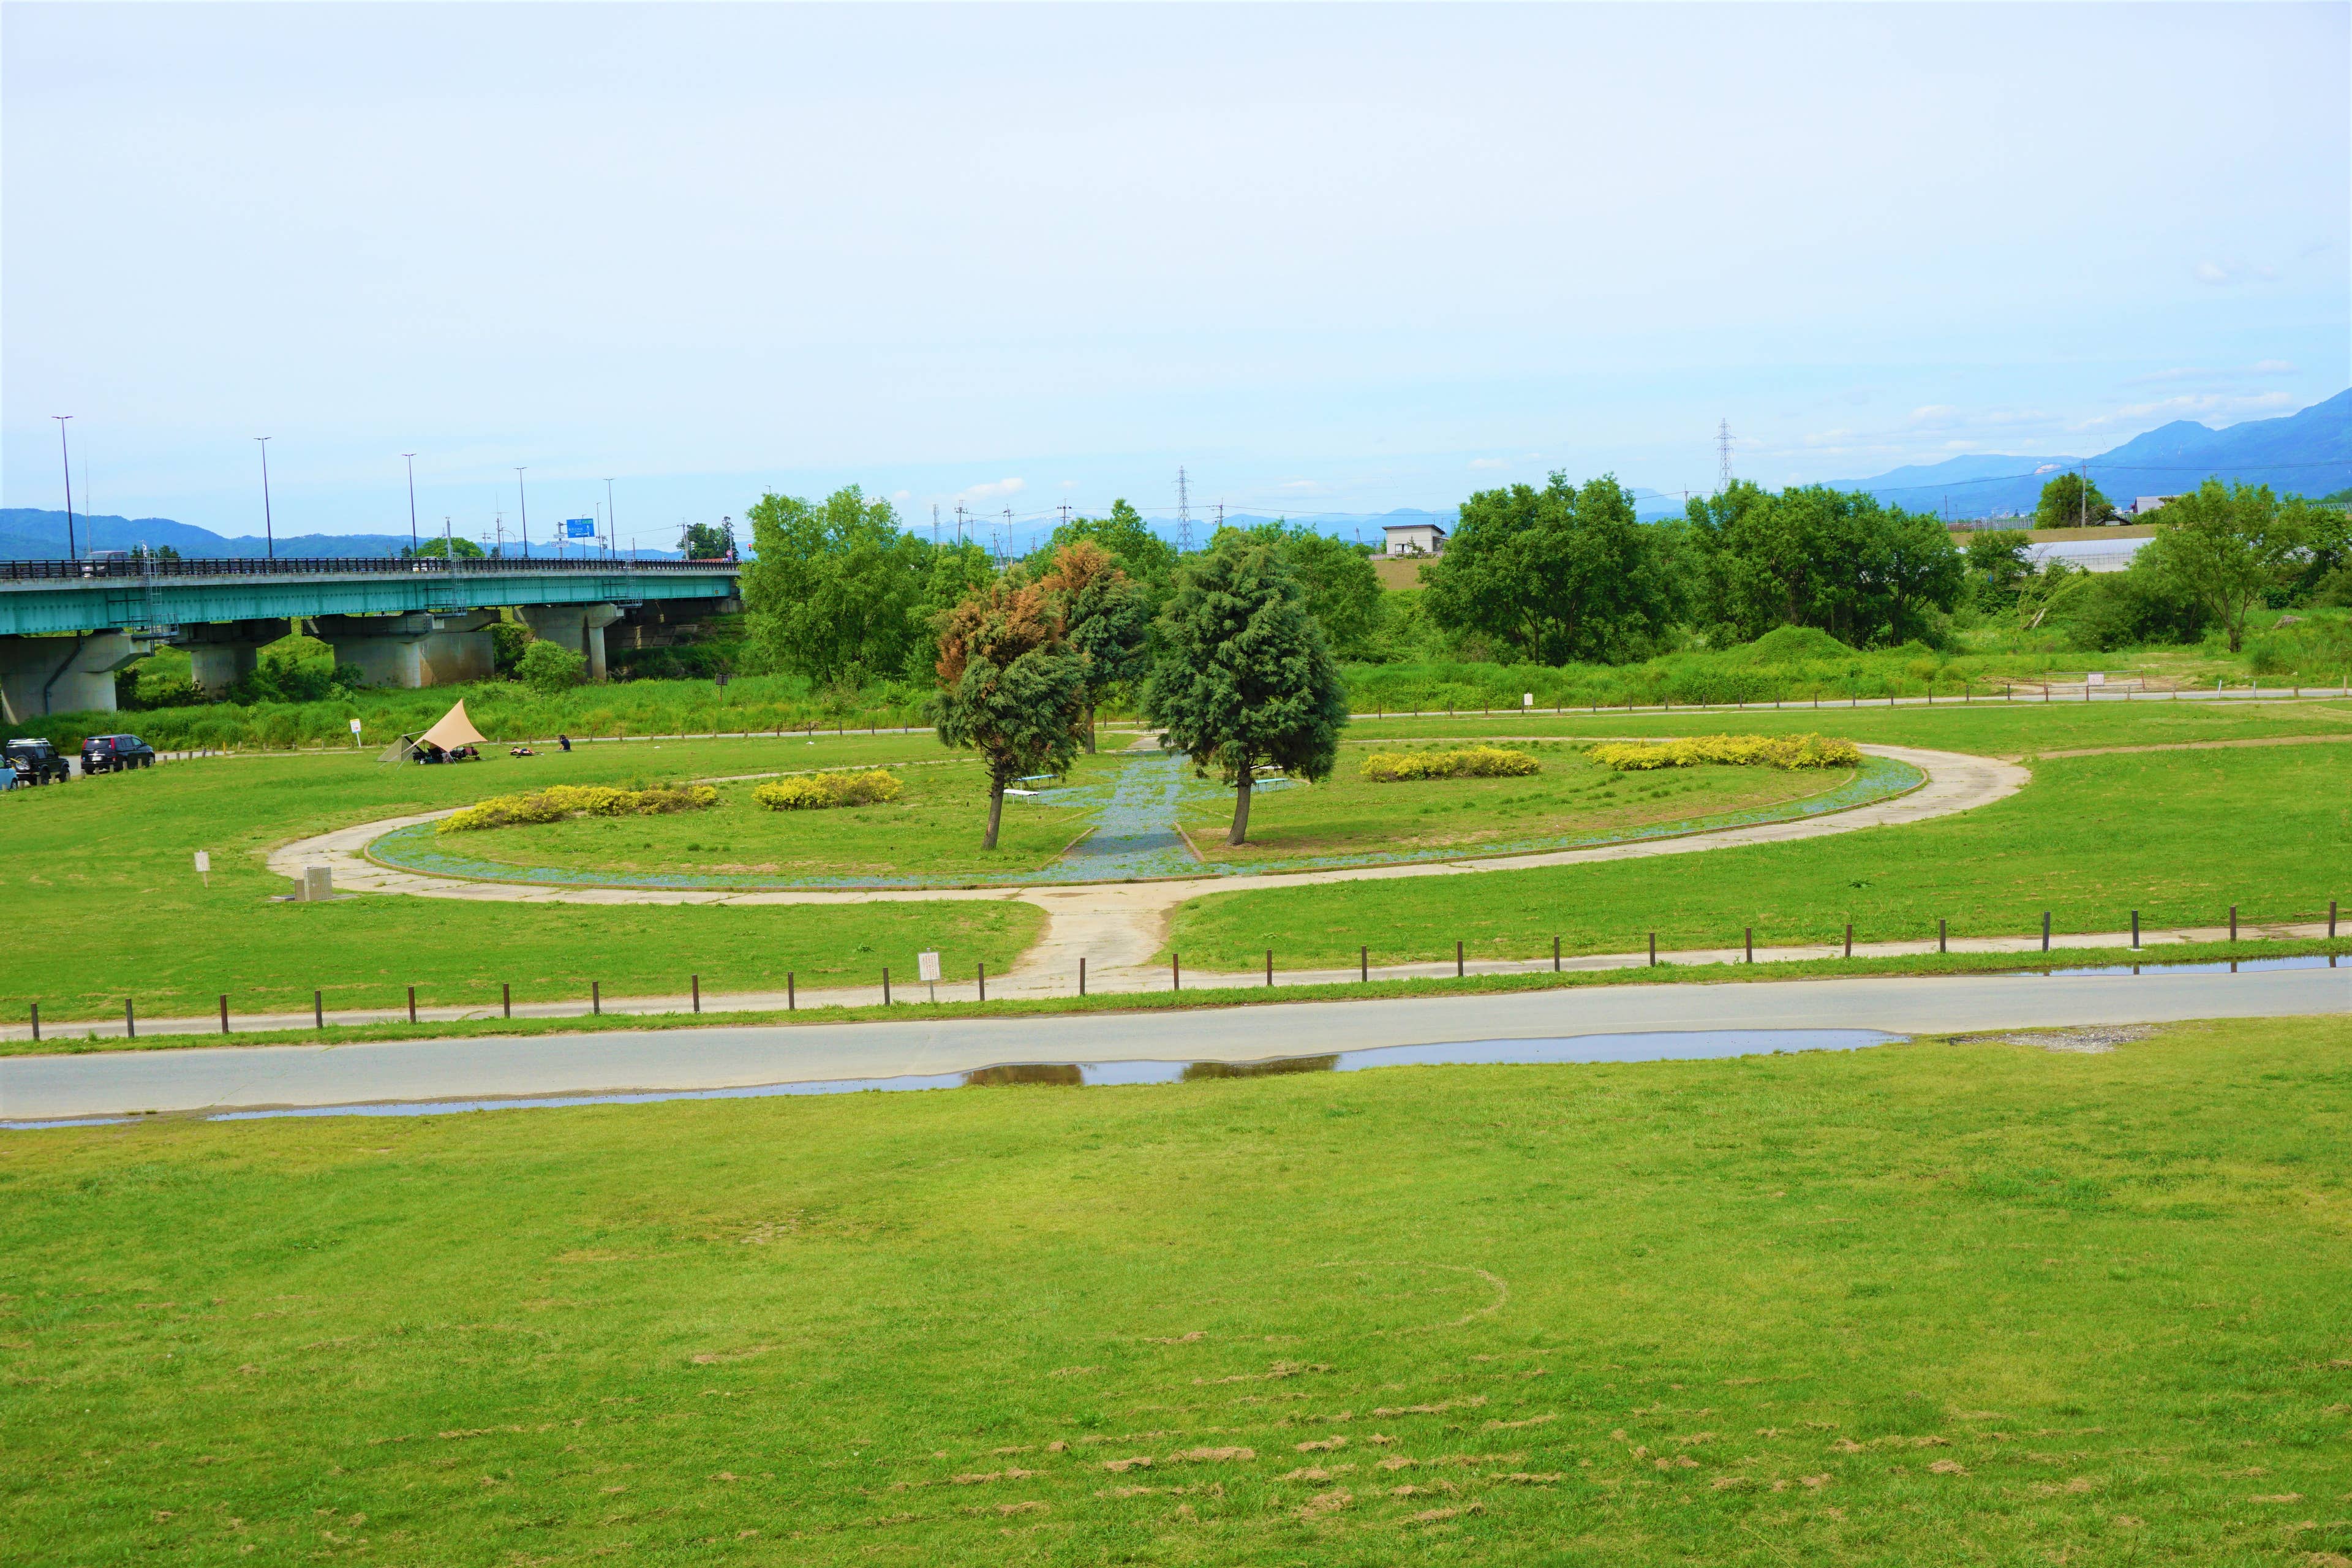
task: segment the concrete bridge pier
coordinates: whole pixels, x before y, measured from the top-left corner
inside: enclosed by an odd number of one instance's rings
[[[26,723],[53,713],[117,710],[114,673],[152,652],[156,638],[117,630],[67,636],[0,637],[0,717],[12,723]]]
[[[327,616],[315,618],[316,635],[334,649],[337,665],[354,667],[365,685],[409,689],[486,679],[494,675],[495,647],[489,627],[499,618],[494,609],[438,616],[423,611],[386,616]]]
[[[586,678],[600,683],[608,678],[604,628],[622,616],[619,605],[609,603],[517,606],[517,614],[536,637],[583,654],[587,662]]]
[[[280,617],[187,625],[173,640],[190,654],[193,683],[210,696],[218,696],[256,669],[260,648],[289,635],[290,621]]]

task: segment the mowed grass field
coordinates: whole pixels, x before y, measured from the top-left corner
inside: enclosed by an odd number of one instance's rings
[[[752,779],[719,784],[721,802],[712,809],[656,817],[592,818],[437,836],[434,847],[520,868],[552,868],[570,873],[730,875],[789,879],[927,877],[992,879],[1047,866],[1090,827],[1124,759],[1113,754],[1080,758],[1066,780],[1034,797],[1007,798],[996,849],[981,847],[989,799],[985,767],[971,754],[943,753],[935,743],[929,757],[892,769],[903,793],[895,802],[813,810],[772,811],[755,803]]]
[[[1379,782],[1360,772],[1374,756],[1427,749],[1403,745],[1345,748],[1330,778],[1317,784],[1289,783],[1255,792],[1246,845],[1233,847],[1223,841],[1234,810],[1232,791],[1202,792],[1186,800],[1178,815],[1198,852],[1212,864],[1243,866],[1304,856],[1467,852],[1524,841],[1589,835],[1598,837],[1784,805],[1834,790],[1854,779],[1855,768],[1793,770],[1709,765],[1624,773],[1591,762],[1580,746],[1562,742],[1521,742],[1507,746],[1536,760],[1542,771],[1533,775]]]
[[[1932,1037],[1872,1050],[1632,1066],[1400,1069],[1110,1089],[1003,1088],[368,1120],[171,1122],[0,1135],[8,1226],[0,1231],[0,1561],[831,1563],[2317,1564],[2352,1553],[2352,1022],[2337,1018],[2176,1026],[2101,1054]]]
[[[1547,954],[1556,935],[1567,952],[1640,951],[1653,931],[1663,949],[1737,946],[1751,926],[1759,945],[1837,943],[1850,920],[1859,942],[1934,939],[1941,919],[1955,937],[2037,933],[2045,910],[2058,931],[2124,931],[2135,908],[2147,928],[2223,925],[2234,903],[2246,922],[2323,919],[2331,898],[2352,908],[2352,744],[2326,743],[2033,758],[2032,784],[2007,800],[1951,816],[1806,841],[1631,860],[1404,881],[1361,881],[1202,897],[1179,909],[1167,944],[1201,969],[1245,968],[1272,946],[1278,964],[1299,968],[1352,963],[1368,944],[1372,963],[1449,958],[1458,940],[1472,957],[1528,958]]]
[[[646,784],[782,769],[940,759],[948,754],[928,735],[583,745],[573,752],[440,767],[378,765],[372,754],[233,757],[173,763],[0,796],[0,906],[9,910],[15,939],[0,946],[0,1010],[15,1024],[38,1000],[45,1020],[120,1016],[125,994],[148,1016],[206,1014],[226,992],[236,1011],[307,1010],[316,987],[330,1006],[397,1005],[414,983],[422,1004],[496,1005],[503,982],[518,1000],[584,997],[593,980],[612,995],[680,993],[696,972],[706,989],[763,989],[796,972],[803,985],[870,977],[931,947],[960,972],[982,962],[1001,972],[1034,940],[1043,917],[1032,906],[981,900],[819,907],[463,903],[436,899],[365,896],[315,906],[271,901],[292,886],[265,868],[271,847],[343,826],[446,807],[550,783]],[[211,853],[210,887],[192,868],[196,849]]]

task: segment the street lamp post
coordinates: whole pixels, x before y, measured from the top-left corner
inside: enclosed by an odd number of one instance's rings
[[[415,556],[421,550],[418,536],[414,484],[413,458],[415,453],[403,454],[407,463],[409,499],[412,520],[412,557]]]
[[[524,490],[525,466],[518,466],[515,470],[518,475],[518,490],[519,494],[520,539],[524,558],[530,558],[527,516],[527,497]]]
[[[52,417],[60,423],[61,458],[64,464],[68,531],[68,561],[72,561],[78,552],[75,535],[69,456],[67,443],[66,424],[73,416],[58,416]]]
[[[261,445],[262,475],[264,487],[265,505],[266,552],[268,558],[274,560],[274,523],[271,513],[267,463],[267,445],[272,437],[255,437]]]
[[[613,500],[613,489],[614,480],[610,476],[604,480],[607,485],[608,492],[605,509],[605,517],[609,551],[617,554],[617,535],[616,516]]]

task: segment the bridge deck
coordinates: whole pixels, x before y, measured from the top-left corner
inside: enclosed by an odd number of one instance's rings
[[[311,560],[0,561],[0,636],[42,635],[248,619],[427,611],[440,613],[521,605],[729,597],[736,593],[740,568],[732,563],[541,559],[448,562],[390,558]]]

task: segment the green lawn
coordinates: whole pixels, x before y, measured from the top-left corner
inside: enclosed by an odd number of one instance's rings
[[[415,983],[421,1003],[496,1005],[503,982],[519,1000],[584,996],[593,980],[613,995],[677,992],[696,972],[708,990],[780,986],[790,971],[809,985],[871,976],[936,947],[952,969],[1006,968],[1034,938],[1043,918],[1032,906],[995,902],[885,903],[826,908],[481,903],[371,895],[317,906],[271,901],[290,886],[264,868],[270,847],[341,826],[447,806],[550,782],[625,784],[945,755],[929,738],[857,737],[601,745],[520,761],[496,754],[477,766],[396,767],[350,755],[210,759],[0,795],[0,891],[17,939],[0,948],[0,1015],[16,1023],[38,1000],[45,1020],[118,1016],[127,994],[147,1016],[207,1013],[225,991],[237,1011],[308,1008],[315,987],[331,1006],[396,1005]],[[209,889],[191,868],[197,848],[213,857]]]
[[[1861,942],[1934,937],[1940,918],[1956,936],[2036,931],[2045,909],[2059,931],[2119,931],[2136,908],[2149,927],[2221,923],[2234,902],[2248,921],[2323,917],[2330,898],[2352,904],[2352,745],[2322,744],[2042,759],[2024,791],[1987,807],[1925,823],[1868,829],[1815,840],[1615,862],[1404,880],[1370,880],[1203,897],[1179,909],[1168,944],[1199,968],[1247,968],[1270,946],[1285,968],[1353,963],[1365,944],[1374,963],[1449,957],[1457,940],[1475,957],[1535,957],[1558,936],[1570,952],[1637,951],[1652,931],[1664,948],[1735,944],[1751,925],[1760,944],[1837,941],[1849,920]]]
[[[6,1561],[775,1563],[1832,1563],[2317,1564],[2350,1552],[2352,1024],[2341,1018],[2181,1026],[2102,1055],[1938,1038],[1855,1053],[1593,1068],[1407,1068],[1108,1089],[995,1089],[354,1121],[184,1121],[0,1135],[0,1356],[6,1373],[0,1522]]]
[[[996,850],[981,847],[989,801],[985,767],[968,754],[945,763],[935,741],[922,763],[896,770],[903,793],[898,801],[875,805],[776,812],[755,804],[752,781],[720,785],[721,803],[710,810],[660,817],[596,818],[436,836],[433,847],[521,869],[549,868],[583,877],[601,872],[743,876],[786,881],[833,877],[877,878],[914,875],[987,879],[1048,865],[1089,827],[1123,760],[1115,754],[1079,758],[1066,783],[1038,796],[1007,799]]]
[[[1544,770],[1533,776],[1374,782],[1360,772],[1369,757],[1408,747],[1346,747],[1329,780],[1254,791],[1248,843],[1236,848],[1223,842],[1233,814],[1233,794],[1222,789],[1187,797],[1178,815],[1193,844],[1212,863],[1244,865],[1304,857],[1380,853],[1406,855],[1464,852],[1560,837],[1628,836],[1664,825],[1780,805],[1834,790],[1854,779],[1853,768],[1783,771],[1761,767],[1700,766],[1629,774],[1592,763],[1577,746],[1557,742],[1513,746],[1536,757]]]

